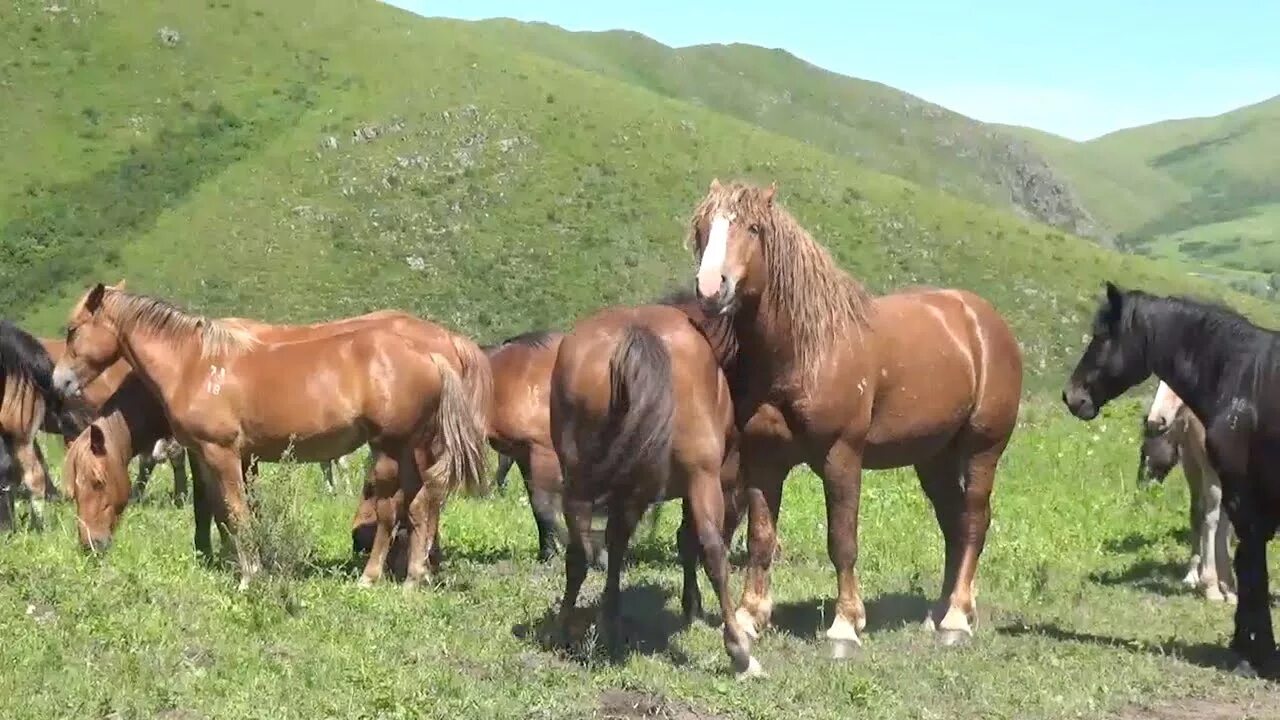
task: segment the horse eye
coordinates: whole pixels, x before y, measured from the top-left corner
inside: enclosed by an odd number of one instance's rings
[[[759,236],[761,233],[761,228],[759,224],[754,224],[754,223],[749,226],[749,231],[752,235]]]

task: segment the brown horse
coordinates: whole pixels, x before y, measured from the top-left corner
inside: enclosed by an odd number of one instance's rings
[[[684,613],[688,621],[697,613],[696,556],[700,548],[705,569],[720,601],[725,646],[736,673],[759,674],[762,668],[749,652],[750,641],[736,619],[728,589],[729,563],[724,533],[725,495],[733,496],[737,475],[733,410],[727,383],[711,346],[685,313],[667,306],[604,309],[580,321],[561,343],[552,375],[550,415],[552,439],[565,474],[564,513],[569,536],[566,558],[566,585],[559,621],[566,634],[587,570],[587,541],[593,509],[600,501],[607,505],[608,574],[601,609],[603,634],[612,652],[621,649],[620,579],[629,539],[646,508],[669,497],[683,497],[684,516],[680,536],[680,552],[685,568]]]
[[[445,498],[458,483],[477,489],[487,480],[483,447],[492,383],[487,363],[475,343],[424,320],[369,323],[345,332],[290,342],[266,342],[234,324],[188,314],[167,303],[97,284],[78,301],[68,320],[67,352],[54,371],[54,384],[69,395],[123,356],[163,403],[178,440],[190,449],[221,493],[215,510],[231,532],[244,587],[258,568],[257,559],[236,538],[248,516],[244,485],[245,457],[274,461],[291,449],[296,460],[311,462],[340,457],[366,442],[375,458],[371,472],[379,525],[360,585],[371,585],[382,576],[396,518],[395,493],[402,488],[411,527],[407,587],[422,581]]]
[[[836,265],[830,255],[775,200],[775,190],[737,182],[723,185],[716,179],[692,215],[689,240],[698,263],[696,287],[709,310],[733,317],[740,360],[731,378],[738,426],[743,430],[741,467],[749,494],[750,560],[738,618],[752,636],[767,627],[771,613],[770,567],[784,480],[792,466],[806,462],[823,481],[827,509],[828,551],[836,571],[838,592],[833,623],[827,632],[835,657],[844,657],[860,644],[866,618],[855,566],[858,552],[857,524],[863,470],[914,465],[940,525],[946,549],[941,598],[925,619],[946,644],[970,637],[977,619],[973,583],[990,519],[990,501],[996,467],[1015,427],[1023,382],[1020,347],[1006,323],[988,301],[962,290],[916,289],[875,297]]]
[[[82,548],[101,551],[108,547],[122,513],[132,497],[128,468],[131,459],[142,454],[150,455],[158,442],[170,436],[171,430],[162,405],[136,373],[129,373],[120,387],[102,406],[100,415],[68,446],[63,465],[64,483],[77,508],[78,534]],[[175,495],[178,480],[175,471]]]

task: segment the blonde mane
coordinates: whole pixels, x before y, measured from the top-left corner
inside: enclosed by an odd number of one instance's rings
[[[169,303],[159,299],[108,288],[103,297],[103,307],[112,317],[122,332],[137,329],[175,344],[194,336],[198,337],[201,343],[202,357],[225,357],[252,349],[257,343],[256,337],[248,330],[223,323],[216,319],[188,314]]]
[[[0,380],[0,430],[8,433],[16,439],[25,441],[33,436],[40,425],[46,409],[37,385],[29,376],[14,373]]]
[[[762,231],[762,247],[767,274],[761,305],[762,321],[776,328],[789,328],[801,371],[810,378],[834,343],[844,341],[850,332],[861,332],[869,317],[871,296],[862,284],[838,266],[828,251],[813,238],[772,196],[772,190],[737,181],[726,184],[714,183],[708,194],[695,209],[690,228],[690,246],[696,253],[698,226],[717,212],[736,212],[736,222],[760,224]]]

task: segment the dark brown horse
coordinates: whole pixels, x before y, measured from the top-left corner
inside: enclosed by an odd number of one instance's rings
[[[457,484],[479,489],[487,480],[483,447],[492,385],[488,365],[475,343],[424,320],[361,324],[347,332],[291,342],[264,342],[243,328],[214,319],[190,315],[165,302],[97,284],[77,302],[68,321],[67,351],[54,372],[54,384],[70,395],[123,356],[163,404],[179,442],[188,447],[220,491],[216,510],[234,538],[248,517],[244,478],[246,457],[274,461],[288,450],[303,463],[336,458],[367,442],[375,458],[371,474],[379,524],[360,584],[375,583],[383,574],[397,514],[394,495],[402,489],[411,528],[407,587],[423,581],[445,499]],[[235,542],[243,587],[258,569],[257,559],[241,543]]]
[[[986,300],[963,290],[918,289],[875,297],[836,265],[830,256],[775,199],[775,188],[714,181],[690,219],[690,244],[699,261],[696,288],[710,311],[733,317],[739,349],[738,369],[731,376],[738,426],[743,430],[741,468],[749,496],[750,560],[738,619],[752,636],[767,627],[773,606],[769,575],[784,480],[792,467],[805,462],[822,478],[827,508],[828,552],[836,571],[838,592],[832,625],[827,632],[835,657],[844,657],[860,644],[866,618],[857,573],[859,503],[863,470],[913,465],[936,514],[945,545],[941,598],[925,619],[946,643],[968,638],[977,619],[973,583],[990,519],[990,500],[996,467],[1015,427],[1023,378],[1020,348],[1008,325]]]
[[[593,510],[600,502],[607,506],[608,573],[602,604],[602,632],[612,652],[621,649],[620,579],[629,539],[646,508],[667,498],[683,497],[684,517],[680,534],[680,552],[685,569],[684,612],[689,621],[699,611],[695,571],[698,551],[720,602],[725,646],[736,673],[761,674],[760,664],[750,655],[750,642],[734,614],[728,587],[729,565],[724,531],[725,495],[733,496],[737,477],[733,411],[727,383],[711,346],[685,313],[667,306],[604,309],[582,320],[561,342],[552,376],[550,417],[552,438],[565,475],[564,512],[569,538],[566,554],[566,586],[559,621],[566,634],[588,568],[587,541]]]

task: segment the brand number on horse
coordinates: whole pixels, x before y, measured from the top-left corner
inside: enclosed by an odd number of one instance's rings
[[[222,384],[225,379],[225,367],[210,366],[210,376],[207,383],[207,388],[210,393],[216,396],[220,394]]]

